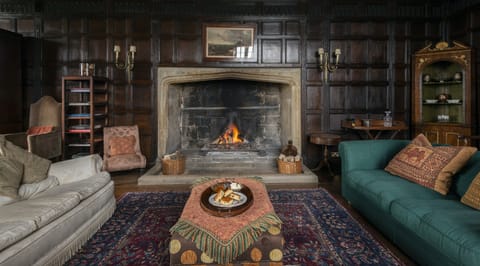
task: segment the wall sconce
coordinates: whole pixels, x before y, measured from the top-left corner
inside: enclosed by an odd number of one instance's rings
[[[328,52],[324,51],[323,47],[318,49],[319,59],[319,65],[322,72],[323,70],[323,79],[326,83],[328,80],[328,73],[330,72],[334,72],[338,67],[339,57],[341,53],[341,50],[337,48],[336,50],[335,48],[335,63],[334,65],[330,64],[329,59],[330,57]]]
[[[136,46],[134,45],[130,45],[129,50],[127,53],[126,61],[122,63],[118,61],[120,50],[121,52],[120,45],[114,45],[115,60],[115,64],[116,68],[121,70],[125,70],[127,74],[127,80],[129,85],[131,83],[132,75],[132,71],[134,67],[134,58],[136,51]]]

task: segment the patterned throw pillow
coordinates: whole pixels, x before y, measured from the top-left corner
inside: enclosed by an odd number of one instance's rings
[[[431,143],[430,142],[427,138],[427,137],[422,134],[418,134],[411,142],[411,144],[414,144],[419,146],[428,147],[432,147]]]
[[[18,189],[20,185],[23,175],[23,165],[19,162],[15,160],[2,156],[0,156],[0,206],[8,204],[17,200],[18,198]]]
[[[425,140],[416,138],[396,155],[389,163],[385,169],[389,173],[399,176],[445,195],[447,194],[451,185],[453,175],[459,171],[468,160],[477,150],[475,147],[443,146],[435,147],[418,145],[420,143],[426,145]],[[425,136],[419,136],[421,138]]]
[[[478,173],[471,183],[465,194],[461,197],[461,202],[473,208],[480,210],[480,173]]]
[[[134,136],[132,135],[128,135],[130,136],[116,137],[111,137],[109,141],[109,152],[110,156],[113,156],[125,154],[135,154],[135,146],[136,140]]]
[[[23,175],[22,184],[28,184],[44,180],[47,176],[51,161],[34,154],[4,139],[4,136],[0,136],[0,155],[7,157],[7,158],[15,160],[23,164]]]

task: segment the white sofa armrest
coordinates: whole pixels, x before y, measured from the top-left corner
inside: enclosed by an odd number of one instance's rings
[[[90,177],[100,172],[101,171],[103,162],[101,157],[97,154],[90,155],[58,162],[51,164],[48,174],[54,176],[59,180],[59,184],[63,184],[70,183],[85,179]]]

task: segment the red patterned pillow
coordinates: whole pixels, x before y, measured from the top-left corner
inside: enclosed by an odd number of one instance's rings
[[[31,126],[27,131],[27,135],[36,135],[48,133],[52,132],[54,128],[54,126]]]
[[[415,137],[411,142],[413,144],[420,146],[428,147],[432,147],[432,146],[430,142],[427,138],[427,137],[420,133],[420,134]]]
[[[475,147],[443,146],[431,147],[433,146],[424,146],[430,144],[425,142],[426,138],[418,140],[416,138],[395,156],[389,163],[385,169],[389,173],[394,174],[438,192],[443,195],[447,194],[451,185],[453,175],[458,172],[468,160],[477,150]],[[420,138],[424,137],[423,134]],[[424,145],[418,145],[419,143]]]
[[[125,154],[134,154],[135,152],[135,146],[136,140],[134,136],[132,135],[128,135],[130,136],[116,137],[111,137],[109,141],[109,152],[110,156],[120,155]]]

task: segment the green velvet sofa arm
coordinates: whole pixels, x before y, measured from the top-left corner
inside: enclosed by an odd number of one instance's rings
[[[342,141],[339,145],[339,153],[341,160],[341,168],[342,174],[355,170],[383,169],[394,156],[397,153],[407,145],[411,140],[354,140],[352,141]]]

